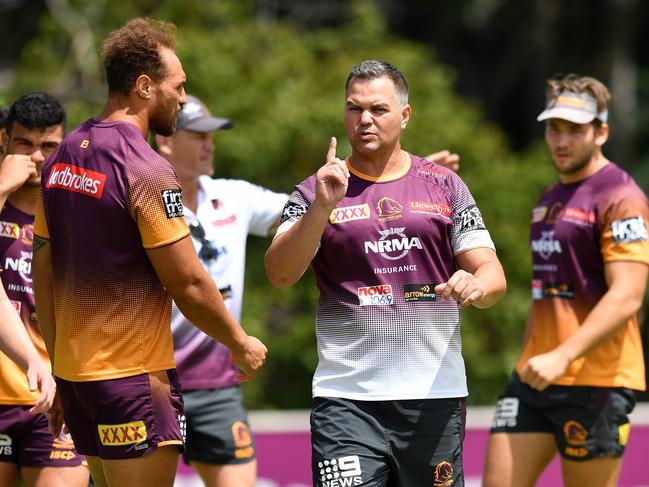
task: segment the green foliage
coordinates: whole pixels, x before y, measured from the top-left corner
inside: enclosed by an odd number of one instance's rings
[[[69,3],[89,20],[97,42],[131,16],[146,15],[175,22],[179,27],[179,54],[188,77],[187,91],[202,98],[215,114],[235,120],[235,130],[215,134],[217,175],[250,180],[275,190],[288,192],[322,164],[331,135],[339,138],[339,157],[349,154],[342,121],[345,79],[351,66],[367,58],[386,59],[400,68],[409,80],[413,116],[404,137],[404,148],[420,155],[446,148],[461,154],[461,174],[471,189],[490,229],[508,277],[509,291],[502,303],[489,310],[470,310],[464,313],[463,334],[472,403],[493,403],[516,360],[529,302],[530,269],[527,227],[531,210],[539,193],[554,177],[541,145],[524,154],[513,154],[500,130],[484,122],[478,105],[454,94],[454,72],[436,61],[434,51],[392,36],[371,1],[355,1],[352,19],[340,28],[306,32],[294,26],[252,18],[250,1],[105,2],[100,10],[92,0],[76,0]],[[316,361],[314,322],[317,292],[310,272],[292,289],[273,289],[263,273],[263,254],[269,241],[251,238],[249,245],[243,325],[270,346],[269,361],[254,383],[244,386],[250,408],[308,407],[310,403],[310,380]],[[13,93],[0,93],[5,99],[35,88],[56,91],[66,100],[72,127],[100,110],[102,88],[88,90],[75,83],[78,68],[68,53],[72,42],[51,17],[44,17],[39,34],[24,52]]]

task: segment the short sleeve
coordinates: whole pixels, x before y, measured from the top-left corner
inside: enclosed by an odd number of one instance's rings
[[[604,206],[598,213],[600,219],[600,245],[604,262],[621,261],[637,261],[649,264],[649,242],[647,229],[649,220],[649,207],[646,197],[636,186],[631,189],[627,186],[615,188],[608,197]]]
[[[41,190],[39,193],[37,206],[33,230],[34,234],[46,239],[50,239],[49,229],[47,223],[45,215],[44,206],[43,195]]]
[[[152,161],[147,170],[142,170],[142,164],[134,164],[130,167],[134,170],[128,173],[128,204],[139,228],[144,248],[148,249],[155,248],[170,244],[188,235],[189,230],[184,217],[182,198],[182,191],[177,177],[171,165],[161,157],[159,161]]]
[[[452,192],[451,199],[453,210],[453,219],[450,234],[450,240],[452,249],[454,255],[476,248],[486,248],[495,249],[493,242],[487,229],[480,211],[466,184],[459,177],[455,176],[453,183],[450,188]]]
[[[276,236],[286,232],[307,212],[312,202],[312,199],[306,196],[305,192],[298,186],[288,199],[282,211],[280,218],[280,224],[276,234]]]

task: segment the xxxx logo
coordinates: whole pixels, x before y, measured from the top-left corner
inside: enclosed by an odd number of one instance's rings
[[[99,436],[101,443],[105,446],[118,446],[139,443],[145,441],[147,438],[147,430],[143,421],[137,421],[128,423],[113,425],[98,425]]]
[[[20,235],[20,230],[19,226],[15,223],[9,222],[4,222],[0,221],[0,236],[9,238],[18,239]]]
[[[368,204],[367,204],[353,206],[336,208],[332,212],[329,219],[332,224],[344,223],[350,221],[366,219],[370,219],[370,209]]]

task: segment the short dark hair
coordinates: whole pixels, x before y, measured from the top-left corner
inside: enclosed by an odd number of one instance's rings
[[[176,26],[172,23],[146,18],[137,18],[130,21],[118,30],[112,32],[104,42],[102,48],[102,56],[106,73],[109,93],[119,93],[128,95],[133,87],[137,78],[144,73],[157,82],[161,81],[165,74],[165,68],[160,55],[160,48],[164,47],[174,51],[176,46]]]
[[[366,60],[351,69],[345,84],[345,90],[347,94],[351,82],[357,79],[362,79],[366,80],[379,79],[387,76],[394,84],[397,101],[403,108],[408,102],[408,85],[406,80],[400,70],[388,62],[375,60]]]
[[[43,129],[57,125],[61,125],[65,133],[67,119],[65,109],[59,100],[55,97],[47,93],[35,91],[25,94],[16,100],[10,107],[6,118],[5,127],[8,135],[10,135],[15,121],[29,129]]]
[[[0,107],[0,130],[6,127],[6,122],[9,110],[9,108],[5,107]]]

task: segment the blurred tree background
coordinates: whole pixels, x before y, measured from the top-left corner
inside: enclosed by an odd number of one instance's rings
[[[461,154],[461,171],[483,212],[507,274],[510,289],[500,304],[487,311],[467,310],[463,316],[463,340],[472,404],[492,404],[507,379],[519,351],[529,299],[530,265],[528,246],[528,216],[543,188],[555,177],[542,140],[542,127],[534,120],[544,104],[544,80],[557,72],[574,72],[596,76],[613,88],[612,137],[604,152],[631,172],[647,190],[649,150],[649,125],[645,123],[649,86],[649,56],[646,50],[649,3],[632,0],[457,0],[453,1],[405,0],[0,0],[0,105],[6,105],[26,90],[46,90],[59,96],[67,106],[71,128],[99,112],[106,95],[98,49],[104,37],[132,17],[144,15],[173,22],[179,27],[179,54],[188,77],[187,91],[202,98],[215,114],[235,120],[235,130],[215,134],[217,176],[244,179],[287,193],[322,164],[331,135],[345,141],[342,117],[345,78],[351,66],[367,58],[386,59],[400,68],[410,83],[413,117],[405,134],[404,147],[421,156],[446,147]],[[262,266],[268,240],[250,238],[243,325],[270,347],[269,361],[254,383],[243,386],[250,408],[304,408],[310,406],[310,381],[316,362],[314,319],[317,293],[310,273],[291,289],[273,289],[267,281]],[[339,157],[349,154],[349,145],[339,142]]]

